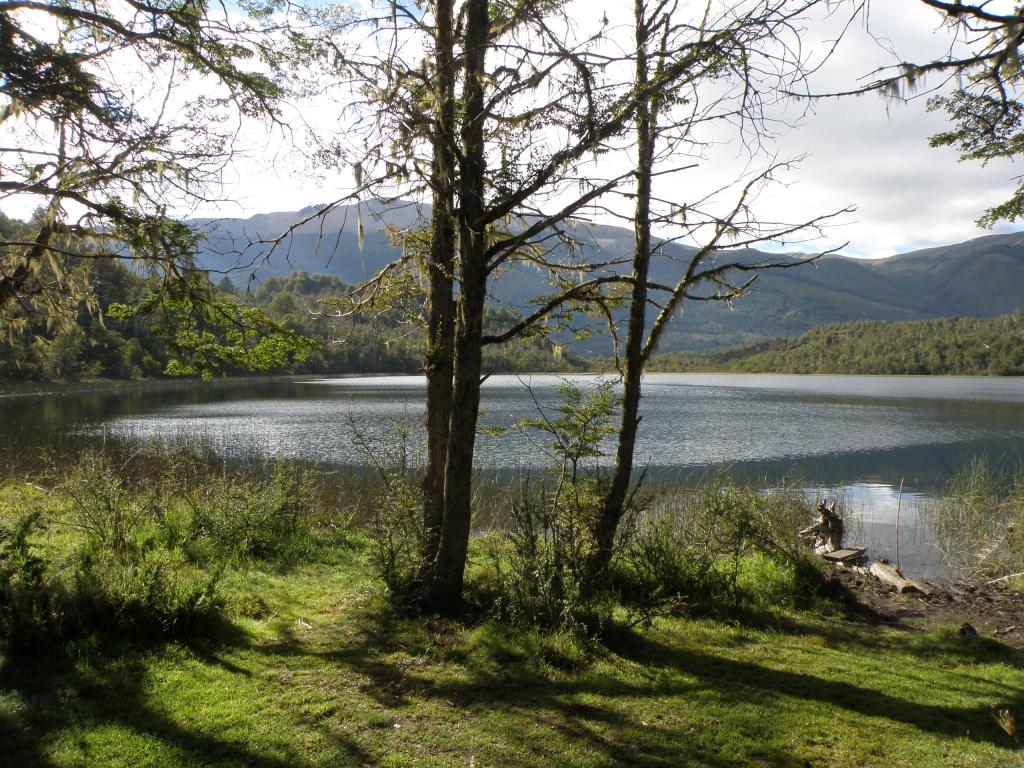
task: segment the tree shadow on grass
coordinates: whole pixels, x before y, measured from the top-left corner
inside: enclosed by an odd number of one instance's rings
[[[710,768],[724,768],[735,765],[735,759],[713,743],[704,743],[686,726],[645,721],[627,702],[696,692],[698,685],[676,682],[654,686],[595,676],[586,668],[551,673],[551,669],[572,663],[556,649],[519,648],[503,642],[500,631],[465,656],[449,649],[430,651],[424,643],[407,643],[402,621],[382,617],[369,625],[359,639],[344,648],[323,652],[324,659],[368,678],[363,691],[381,705],[398,710],[425,701],[446,705],[455,718],[478,720],[473,730],[489,744],[494,762],[502,753],[515,752],[511,764],[547,765],[580,764],[639,766],[701,765]],[[804,768],[803,759],[775,747],[764,745],[756,748],[756,759],[781,768]],[[439,664],[456,663],[456,671],[407,664],[407,653],[440,653]],[[563,753],[570,746],[574,754],[571,759]],[[752,721],[748,726],[753,730],[760,726]]]
[[[276,638],[257,641],[241,632],[224,634],[217,643],[192,643],[185,647],[197,659],[239,680],[253,674],[238,662],[238,652],[266,654],[300,671],[332,667],[357,686],[369,705],[394,710],[427,702],[457,721],[474,718],[472,737],[496,754],[509,750],[536,765],[559,765],[570,761],[560,750],[571,744],[589,762],[636,766],[695,764],[723,768],[742,760],[787,768],[803,768],[804,759],[774,745],[765,717],[773,702],[799,698],[865,717],[884,718],[942,738],[963,738],[1000,747],[1010,746],[986,706],[960,707],[917,702],[858,684],[799,671],[779,670],[689,642],[631,630],[611,633],[595,656],[613,662],[607,666],[534,633],[519,633],[507,626],[472,628],[472,647],[466,647],[467,625],[448,619],[405,619],[376,604],[361,611],[325,615],[301,632],[288,622],[275,629]],[[147,693],[147,655],[154,649],[112,644],[89,650],[85,658],[68,656],[10,661],[0,668],[0,693],[20,702],[20,710],[0,707],[0,736],[4,765],[51,766],[45,746],[65,731],[83,732],[112,725],[155,739],[176,764],[242,765],[271,768],[312,764],[294,738],[268,755],[233,737],[183,723],[155,707]],[[883,654],[890,648],[941,663],[944,659],[998,661],[1021,667],[1021,652],[981,638],[923,637],[909,644],[903,635],[874,637],[863,627],[815,618],[789,617],[770,626],[769,632],[818,635],[825,647],[856,646]],[[739,734],[703,733],[690,718],[666,717],[666,710],[688,699],[696,705],[710,694],[735,702],[728,715],[728,729]],[[367,745],[331,731],[327,736],[345,764],[377,764]],[[1005,698],[1002,705],[1019,712],[1024,706],[1024,694],[1010,686],[976,679]],[[771,642],[750,632],[736,634],[750,642]]]
[[[706,687],[719,687],[744,700],[761,701],[783,696],[818,702],[867,717],[882,718],[912,726],[922,731],[946,738],[964,738],[1001,747],[1011,746],[1006,736],[994,723],[992,708],[988,706],[960,707],[915,702],[857,684],[855,680],[834,680],[803,672],[773,669],[754,662],[732,659],[690,647],[671,645],[646,635],[628,632],[611,641],[608,646],[622,657],[643,665],[675,670],[695,678]],[[1000,704],[1018,712],[1024,707],[1024,690],[1001,685],[1007,698]]]
[[[190,727],[155,707],[148,693],[150,657],[166,645],[150,643],[143,648],[126,642],[103,641],[76,654],[57,653],[6,657],[0,667],[0,696],[17,702],[10,712],[0,709],[0,742],[3,746],[0,765],[42,767],[55,765],[46,748],[59,738],[82,738],[84,734],[111,726],[128,732],[125,748],[140,749],[134,736],[142,736],[157,745],[163,755],[172,755],[167,764],[206,766],[247,766],[253,768],[289,768],[310,764],[297,743],[280,749],[278,756],[261,751],[235,736],[218,735],[210,729]],[[215,664],[231,675],[248,676],[248,672],[223,658],[224,642],[242,644],[241,634],[233,634],[214,643],[189,642],[187,649],[201,661]],[[342,742],[332,732],[331,741],[355,766],[368,762],[369,756],[354,743]],[[87,741],[81,741],[82,757],[100,764],[100,755],[89,758]]]
[[[728,723],[746,736],[739,737],[746,759],[781,766],[804,766],[803,759],[771,745],[764,720],[774,701],[795,700],[814,702],[870,719],[882,718],[943,739],[961,738],[1001,748],[1012,746],[995,722],[989,705],[961,706],[916,701],[849,680],[838,680],[807,672],[775,669],[752,661],[740,660],[686,643],[665,642],[647,633],[621,630],[605,639],[606,650],[631,663],[631,676],[624,677],[621,668],[599,673],[595,664],[564,675],[543,649],[519,649],[502,639],[515,632],[507,626],[478,642],[469,654],[432,646],[428,637],[410,638],[410,622],[385,613],[360,616],[362,631],[341,648],[316,650],[296,645],[278,646],[273,652],[316,655],[364,678],[363,692],[384,707],[400,708],[424,699],[482,716],[494,731],[488,735],[528,751],[538,763],[559,764],[542,734],[557,731],[565,741],[614,764],[650,766],[684,764],[686,759],[710,767],[736,764],[735,747],[695,732],[691,724],[644,722],[638,712],[659,712],[673,696],[699,698],[711,691],[736,702]],[[1018,712],[1024,709],[1024,691],[980,679],[974,682],[998,690],[1002,706]],[[984,654],[994,651],[1005,661],[1020,664],[1019,652],[1001,647],[993,649],[982,646],[977,657],[992,661]],[[543,723],[549,729],[532,738],[523,732],[524,723]],[[943,650],[971,658],[976,651],[966,647]],[[817,623],[792,629],[833,631]],[[420,654],[427,662],[415,663]]]

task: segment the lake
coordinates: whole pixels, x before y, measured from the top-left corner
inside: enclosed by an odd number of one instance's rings
[[[942,558],[921,522],[919,513],[934,491],[972,456],[985,456],[996,465],[1019,462],[1024,441],[1024,380],[1005,378],[652,374],[646,376],[637,460],[654,484],[684,484],[720,465],[729,464],[733,473],[769,488],[785,477],[798,479],[812,494],[838,496],[853,521],[848,541],[866,544],[894,559],[897,505],[901,514],[900,553],[904,570],[919,577],[942,574]],[[293,379],[178,384],[0,398],[0,433],[8,450],[24,454],[53,441],[188,439],[205,444],[226,458],[289,458],[334,467],[363,467],[392,454],[403,440],[413,454],[422,446],[423,378],[413,376]],[[557,390],[563,376],[492,376],[483,385],[481,427],[504,431],[478,438],[478,466],[483,473],[498,478],[542,474],[547,462],[543,437],[520,430],[516,424],[558,404]],[[565,376],[585,390],[595,384],[593,376]]]

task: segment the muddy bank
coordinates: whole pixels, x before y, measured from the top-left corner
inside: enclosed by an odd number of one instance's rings
[[[1024,593],[1014,591],[1004,584],[973,584],[961,581],[950,584],[928,584],[931,594],[927,595],[917,592],[900,593],[871,576],[836,566],[834,576],[853,592],[860,602],[874,611],[883,622],[923,629],[944,625],[962,626],[969,623],[970,628],[964,627],[965,632],[974,631],[1018,647],[1024,647]]]

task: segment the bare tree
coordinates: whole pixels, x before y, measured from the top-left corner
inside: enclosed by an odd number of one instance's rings
[[[712,126],[757,157],[772,130],[764,106],[802,77],[808,65],[798,51],[802,33],[799,22],[815,3],[741,3],[715,15],[709,6],[694,20],[678,2],[634,0],[634,90],[640,94],[632,127],[635,143],[635,180],[629,191],[634,201],[632,272],[627,300],[628,322],[620,360],[623,390],[615,465],[595,525],[595,551],[590,578],[599,579],[610,562],[616,533],[628,505],[638,433],[642,373],[669,322],[681,314],[686,301],[736,301],[749,289],[760,270],[790,268],[813,261],[821,255],[773,257],[749,251],[750,247],[814,233],[840,211],[791,223],[763,221],[753,213],[753,200],[788,164],[764,157],[762,169],[730,181],[707,194],[683,198],[677,178],[704,160],[699,132]],[[647,88],[680,61],[690,58],[685,77],[674,81],[672,90]],[[659,261],[670,280],[652,280],[652,265]],[[674,248],[678,240],[697,244],[688,252]],[[668,239],[654,236],[657,229],[678,233]],[[727,87],[708,88],[711,82]]]
[[[645,317],[649,291],[666,293],[648,339],[634,332],[629,349],[636,377],[683,298],[733,298],[748,284],[731,276],[771,265],[715,262],[727,243],[740,248],[794,231],[786,226],[759,225],[750,218],[749,198],[778,168],[778,164],[746,181],[732,209],[724,214],[703,213],[699,200],[661,215],[641,214],[637,223],[639,259],[626,257],[598,263],[582,254],[572,226],[583,215],[603,208],[610,193],[623,186],[636,198],[631,180],[654,178],[653,152],[674,153],[711,119],[744,121],[755,117],[759,73],[751,56],[763,45],[763,66],[780,66],[767,50],[782,33],[799,34],[794,22],[815,0],[757,0],[731,5],[717,18],[710,9],[683,23],[672,3],[660,2],[647,11],[638,42],[661,48],[653,63],[622,48],[621,34],[602,19],[590,30],[568,16],[563,3],[541,4],[503,0],[434,1],[423,10],[392,2],[364,24],[375,42],[344,53],[345,67],[360,101],[355,124],[364,130],[358,150],[340,147],[335,153],[357,170],[357,193],[397,199],[405,195],[432,202],[429,248],[410,259],[408,253],[371,281],[362,299],[379,297],[382,280],[425,259],[419,269],[428,278],[427,422],[428,442],[424,508],[425,542],[421,595],[427,604],[442,607],[457,604],[462,588],[471,520],[470,497],[484,346],[505,342],[575,308],[610,305],[609,291],[633,290],[639,318]],[[550,274],[555,291],[508,327],[484,334],[484,309],[493,284],[505,270],[525,261]],[[655,250],[650,228],[664,224],[710,235],[677,285],[652,284],[645,265]],[[640,171],[631,166],[596,177],[597,161],[622,153],[635,129],[644,133]],[[680,108],[690,103],[692,112],[685,120],[672,112],[681,136],[655,150],[653,119],[667,105]],[[705,100],[728,79],[741,93],[732,110],[705,110]]]

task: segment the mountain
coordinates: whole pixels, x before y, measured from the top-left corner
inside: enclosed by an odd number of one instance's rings
[[[722,348],[771,337],[799,335],[820,324],[859,320],[919,320],[955,316],[992,317],[1009,314],[1024,306],[1024,232],[986,236],[962,243],[868,261],[830,254],[807,266],[762,272],[747,295],[730,307],[720,302],[689,302],[680,318],[666,332],[659,351]],[[348,284],[365,280],[401,253],[401,245],[393,242],[385,228],[405,229],[430,212],[408,203],[386,205],[371,201],[357,210],[355,206],[338,207],[323,219],[313,219],[297,227],[269,256],[266,241],[281,234],[287,227],[314,213],[315,209],[257,215],[247,219],[193,220],[208,233],[198,259],[204,268],[230,274],[236,285],[301,271],[334,275]],[[578,225],[574,233],[582,245],[573,257],[591,263],[629,257],[633,231],[623,227],[591,223]],[[492,289],[496,302],[523,308],[530,298],[551,291],[540,272],[517,265],[497,278]],[[673,280],[681,260],[694,252],[688,247],[672,243],[652,266],[652,279],[664,282]],[[770,256],[758,251],[743,251],[729,256],[753,263]],[[605,353],[606,341],[599,339],[582,345],[581,352]],[[769,254],[776,261],[797,260],[799,255]],[[361,219],[365,233],[360,249],[357,221]]]

